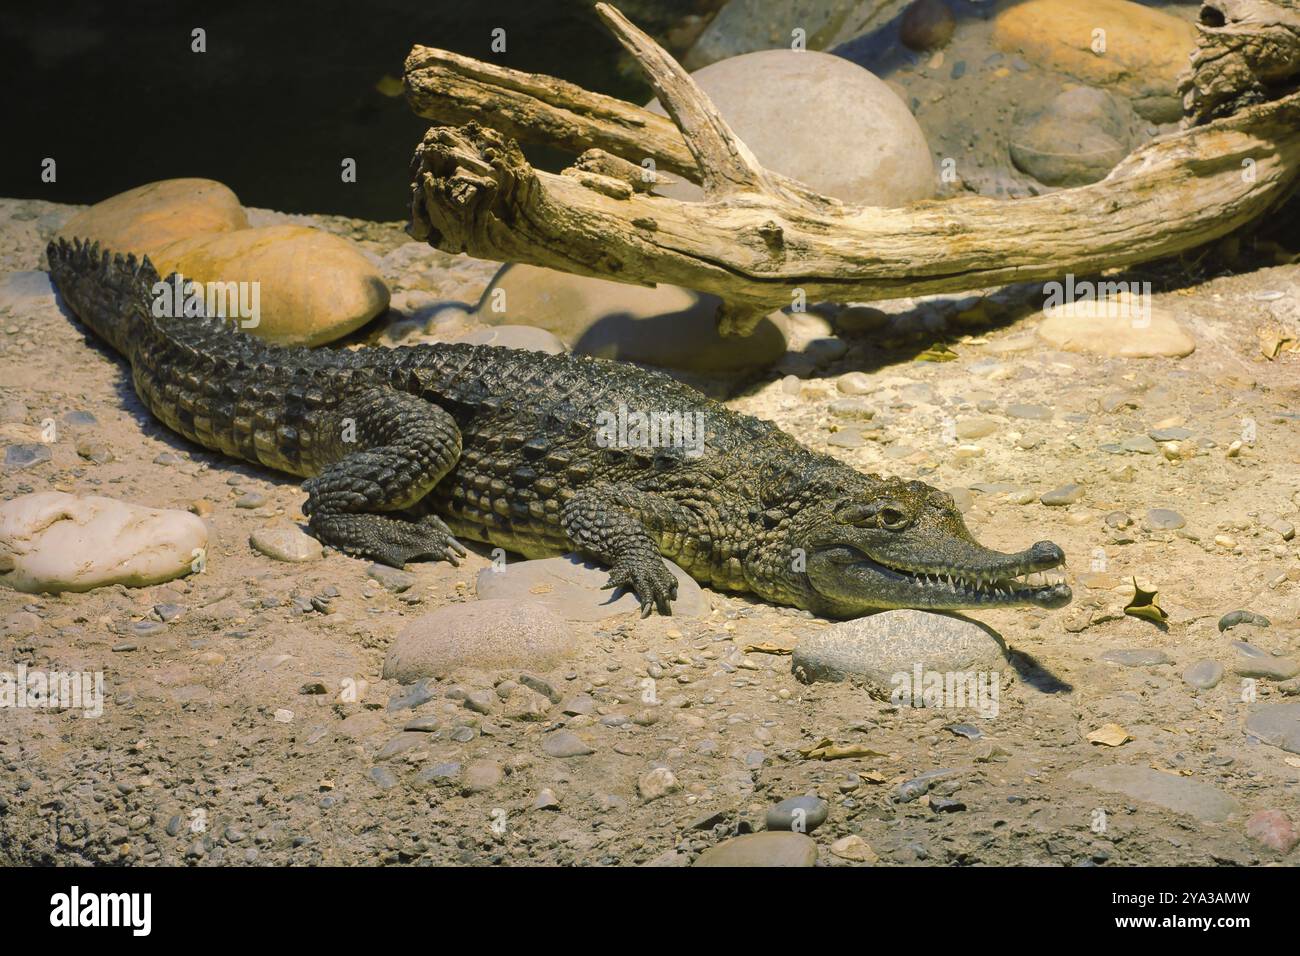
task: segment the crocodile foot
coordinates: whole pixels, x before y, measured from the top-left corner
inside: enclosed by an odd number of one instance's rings
[[[678,580],[658,558],[653,561],[619,563],[611,570],[609,579],[602,589],[628,588],[634,592],[640,601],[641,617],[648,617],[654,607],[663,615],[671,616],[671,601],[677,598]]]
[[[467,554],[465,547],[453,536],[450,530],[437,516],[428,515],[415,522],[368,513],[317,514],[311,516],[309,526],[319,541],[352,556],[369,559],[385,565],[398,568],[418,558],[445,560],[458,567],[461,558]]]

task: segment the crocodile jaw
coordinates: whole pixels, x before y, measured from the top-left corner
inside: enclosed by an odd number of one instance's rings
[[[956,557],[908,561],[896,555],[870,554],[854,545],[840,544],[818,549],[808,557],[808,582],[826,612],[847,617],[884,609],[909,608],[940,610],[1025,606],[1055,609],[1067,605],[1073,596],[1070,587],[1050,572],[1065,562],[1060,548],[1045,540],[1020,553],[1006,554],[963,542]]]

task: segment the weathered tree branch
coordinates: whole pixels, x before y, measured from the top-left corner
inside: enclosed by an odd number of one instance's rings
[[[1247,106],[1277,98],[1285,90],[1294,88],[1300,76],[1300,0],[1208,0],[1202,7],[1199,19],[1200,40],[1198,49],[1192,55],[1190,72],[1184,75],[1180,88],[1184,95],[1185,125],[1197,124],[1235,112]]]
[[[1254,104],[1150,143],[1127,158],[1101,183],[1026,200],[1001,201],[972,197],[887,209],[846,205],[780,180],[758,165],[688,75],[617,12],[600,4],[601,17],[643,65],[695,162],[672,166],[708,187],[706,202],[684,203],[636,191],[619,164],[585,162],[561,177],[532,169],[510,137],[476,123],[430,129],[414,156],[411,234],[448,251],[645,284],[665,282],[716,294],[726,302],[720,321],[724,332],[747,332],[767,312],[789,305],[798,290],[811,301],[867,300],[962,290],[1121,267],[1195,248],[1252,221],[1289,196],[1300,178],[1300,95],[1282,85],[1300,59],[1300,35],[1289,20],[1299,0],[1213,0],[1187,97],[1206,119],[1228,109],[1230,82],[1214,78],[1225,69],[1248,88],[1239,94]],[[616,124],[575,87],[564,86],[566,116],[584,116],[586,143],[633,162],[648,151],[610,133],[643,112],[625,104]],[[517,75],[510,75],[507,113],[526,123],[534,113],[555,120],[551,91],[531,77],[526,110]],[[666,148],[668,137],[658,136],[655,148]]]

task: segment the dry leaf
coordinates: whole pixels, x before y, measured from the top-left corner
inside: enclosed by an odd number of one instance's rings
[[[754,652],[777,655],[792,655],[793,651],[793,647],[783,647],[771,642],[763,642],[763,643],[747,645],[742,652],[746,654]]]
[[[1121,726],[1115,723],[1109,723],[1093,731],[1087,738],[1090,743],[1099,744],[1112,747],[1118,747],[1135,738]]]
[[[849,861],[874,863],[878,860],[878,856],[866,841],[856,835],[851,835],[838,840],[830,846],[830,852],[835,856]]]
[[[1138,586],[1136,578],[1133,578],[1134,596],[1123,610],[1126,615],[1132,616],[1159,624],[1165,621],[1169,615],[1157,604],[1158,591],[1147,591]]]
[[[936,362],[946,362],[958,359],[958,354],[943,344],[935,344],[918,354],[915,359],[919,361]]]
[[[830,760],[857,757],[885,757],[889,755],[865,746],[855,744],[837,745],[829,738],[823,738],[815,745],[806,749],[802,749],[798,752],[806,759]]]

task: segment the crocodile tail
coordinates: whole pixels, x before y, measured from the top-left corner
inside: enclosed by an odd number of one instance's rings
[[[141,339],[159,332],[152,310],[160,278],[147,256],[139,260],[132,254],[124,256],[101,250],[99,244],[81,240],[58,239],[49,243],[47,250],[50,275],[61,296],[80,320],[127,358],[131,357],[133,348]]]

